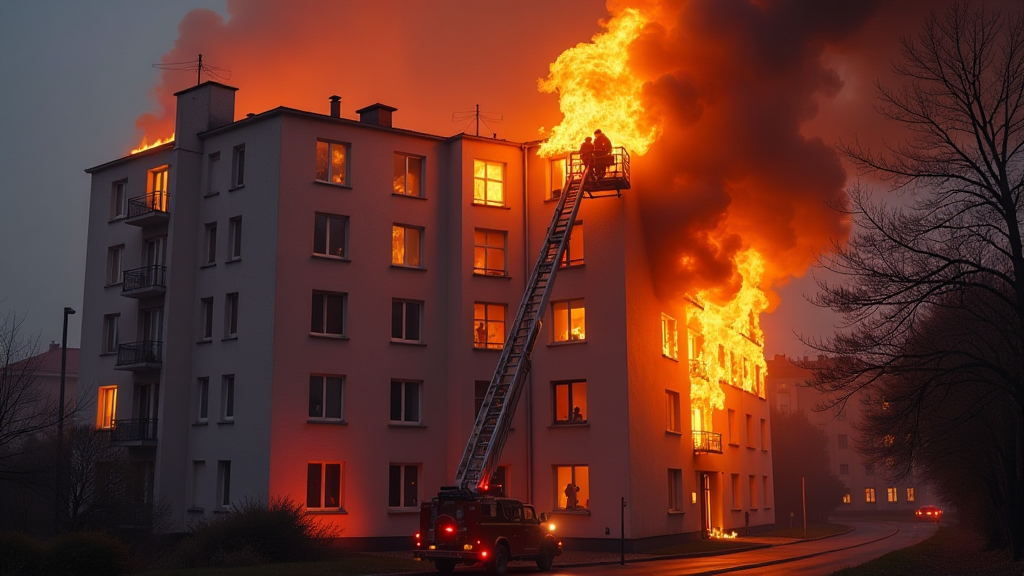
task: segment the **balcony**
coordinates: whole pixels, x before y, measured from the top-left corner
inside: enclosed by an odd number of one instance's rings
[[[156,192],[129,199],[128,204],[128,214],[125,222],[131,225],[143,227],[167,222],[169,218],[168,205],[169,194],[165,192]]]
[[[133,298],[143,298],[153,296],[161,296],[165,293],[166,277],[166,266],[152,265],[125,271],[123,275],[122,296]]]
[[[159,370],[162,366],[162,342],[146,340],[118,345],[118,354],[115,369],[133,371]]]
[[[716,432],[693,430],[694,455],[703,454],[722,454],[722,435]]]
[[[630,189],[630,156],[624,147],[616,147],[606,156],[593,158],[594,169],[583,190],[590,198],[613,196],[621,196],[621,190]],[[567,168],[568,176],[573,183],[578,182],[586,168],[579,152],[572,152],[570,156]]]
[[[157,427],[158,419],[137,419],[115,420],[114,427],[110,429],[111,437],[111,442],[123,446],[155,446],[157,441]]]

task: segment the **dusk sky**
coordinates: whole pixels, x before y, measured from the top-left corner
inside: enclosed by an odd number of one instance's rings
[[[482,112],[504,117],[480,132],[517,141],[542,139],[561,119],[556,95],[538,92],[537,82],[562,52],[604,31],[600,21],[629,7],[647,8],[664,16],[636,48],[636,62],[652,79],[645,92],[666,122],[664,144],[649,155],[651,163],[680,165],[692,190],[708,190],[705,196],[686,196],[671,187],[680,181],[667,171],[650,171],[649,184],[665,181],[665,193],[646,205],[653,215],[686,211],[678,232],[667,223],[647,238],[684,251],[707,266],[692,274],[716,281],[714,257],[687,243],[702,243],[708,226],[717,227],[716,245],[751,242],[770,261],[775,310],[762,318],[768,354],[811,355],[793,334],[827,335],[836,320],[804,301],[815,289],[808,270],[814,251],[826,249],[830,238],[844,236],[846,224],[824,206],[857,178],[833,148],[838,139],[877,143],[887,132],[873,111],[875,79],[889,80],[889,62],[898,56],[899,36],[916,32],[926,13],[941,2],[917,0],[830,3],[813,0],[758,2],[699,1],[665,4],[633,0],[588,0],[301,2],[180,0],[172,3],[121,0],[0,3],[0,188],[0,311],[26,316],[24,329],[44,343],[60,339],[63,306],[81,310],[89,187],[85,169],[124,156],[144,136],[169,136],[171,93],[195,84],[195,71],[161,71],[152,64],[193,60],[199,53],[221,72],[220,81],[238,88],[235,114],[257,113],[281,105],[327,114],[329,95],[342,95],[343,117],[354,118],[356,109],[378,101],[396,107],[395,126],[447,136],[474,128],[451,117],[479,105]],[[78,315],[69,324],[69,346],[80,344]],[[992,0],[991,6],[1019,6],[1018,2]]]

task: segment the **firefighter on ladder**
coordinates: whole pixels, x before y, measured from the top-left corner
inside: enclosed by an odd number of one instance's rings
[[[600,129],[594,131],[594,172],[598,178],[604,177],[606,170],[613,165],[614,161],[612,154],[612,145],[609,138]]]

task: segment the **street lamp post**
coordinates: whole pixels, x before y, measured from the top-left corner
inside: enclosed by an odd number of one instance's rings
[[[55,534],[59,534],[61,511],[61,473],[63,458],[63,427],[65,412],[66,362],[67,338],[68,316],[76,313],[74,309],[64,306],[63,313],[63,324],[61,358],[60,386],[59,399],[57,446],[57,461],[55,467],[54,504],[54,528]]]

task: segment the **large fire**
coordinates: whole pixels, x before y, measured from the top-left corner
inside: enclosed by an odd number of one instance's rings
[[[174,141],[175,135],[173,132],[169,137],[163,138],[159,138],[150,143],[145,135],[137,148],[131,149],[130,154],[136,154],[170,142]]]

